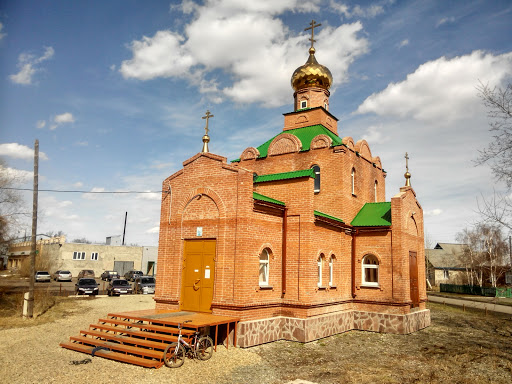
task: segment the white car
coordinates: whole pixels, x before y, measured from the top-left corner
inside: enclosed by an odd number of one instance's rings
[[[46,271],[36,271],[35,276],[35,282],[49,282],[51,281],[51,277],[49,273]]]
[[[53,279],[56,281],[72,281],[72,275],[70,271],[64,270],[57,270],[53,275]]]

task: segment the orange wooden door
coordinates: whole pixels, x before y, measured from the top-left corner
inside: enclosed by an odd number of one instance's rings
[[[412,303],[413,308],[419,306],[419,299],[418,276],[418,269],[417,256],[417,252],[410,251],[409,254],[410,278],[410,291]]]
[[[214,267],[216,248],[216,240],[189,240],[185,241],[184,252],[182,279],[181,310],[200,312],[211,312],[211,304],[213,297],[214,275]]]

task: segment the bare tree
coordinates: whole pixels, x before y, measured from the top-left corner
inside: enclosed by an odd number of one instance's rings
[[[508,253],[508,245],[506,239],[503,235],[500,226],[486,223],[478,223],[471,229],[465,229],[457,235],[457,239],[464,244],[463,254],[461,257],[461,262],[465,269],[466,276],[470,285],[476,284],[482,287],[486,276],[493,287],[497,286],[498,280],[504,272],[504,267],[506,264],[506,257]]]
[[[490,120],[489,126],[489,130],[494,138],[487,148],[481,150],[476,161],[476,165],[489,164],[493,173],[497,180],[504,181],[510,191],[512,187],[512,84],[509,83],[504,89],[496,87],[492,88],[487,84],[480,83],[477,88],[479,96],[488,110],[488,116]],[[512,203],[510,195],[494,192],[491,197],[482,196],[478,203],[479,210],[483,216],[488,222],[501,224],[512,231]]]
[[[21,221],[31,216],[26,210],[22,199],[18,192],[14,189],[20,183],[20,179],[11,169],[7,168],[5,161],[0,158],[0,244],[4,244],[10,242],[19,228]]]
[[[72,243],[78,243],[91,244],[92,242],[86,238],[85,237],[83,238],[77,238],[72,240]]]

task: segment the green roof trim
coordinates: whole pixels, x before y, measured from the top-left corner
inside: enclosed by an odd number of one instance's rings
[[[391,202],[381,202],[379,203],[366,203],[361,209],[352,221],[350,225],[357,227],[380,226],[391,226]]]
[[[271,142],[278,136],[285,133],[291,134],[296,136],[301,141],[302,145],[302,151],[306,151],[310,150],[311,140],[318,135],[323,134],[329,136],[332,140],[332,146],[342,145],[342,139],[336,135],[324,126],[319,124],[307,127],[298,128],[285,131],[281,132],[270,139],[261,145],[257,147],[260,154],[259,158],[263,158],[267,157],[268,153],[268,149]]]
[[[254,183],[274,181],[291,179],[305,177],[310,177],[315,178],[315,174],[313,169],[302,170],[289,172],[278,173],[258,176],[254,177]]]
[[[337,221],[341,223],[345,223],[344,222],[342,219],[326,214],[322,212],[314,210],[314,215],[317,216],[322,217]]]
[[[260,194],[255,192],[253,192],[253,199],[268,202],[273,203],[279,205],[285,206],[285,203],[280,201]]]

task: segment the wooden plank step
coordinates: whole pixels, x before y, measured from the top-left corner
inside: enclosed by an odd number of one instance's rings
[[[76,341],[86,344],[97,346],[101,346],[111,350],[129,353],[139,356],[143,356],[157,359],[161,360],[163,356],[163,352],[144,348],[140,348],[101,340],[95,339],[89,337],[77,336],[71,336],[69,340]]]
[[[174,334],[179,334],[179,329],[174,327],[156,326],[156,325],[140,323],[120,320],[109,318],[111,319],[107,319],[103,318],[104,319],[99,319],[99,322],[108,323],[125,326],[126,327],[133,327],[150,330],[157,332],[169,333]],[[182,329],[182,335],[194,335],[195,331],[188,329]]]
[[[95,352],[95,356],[97,356],[109,359],[123,362],[149,368],[160,368],[164,363],[160,361],[147,359],[115,352],[103,350],[99,350]],[[65,343],[60,343],[61,347],[79,352],[85,353],[91,356],[94,347],[84,345],[77,343],[67,342]]]
[[[136,346],[142,346],[154,349],[158,349],[163,351],[170,343],[164,342],[150,341],[136,337],[115,335],[111,333],[93,330],[81,330],[80,333],[87,336],[88,335],[92,337],[98,337],[102,338],[106,340],[113,340],[125,344],[132,344]]]
[[[155,340],[159,340],[163,342],[177,342],[178,336],[166,335],[153,332],[141,331],[119,327],[112,326],[103,324],[91,324],[90,327],[92,330],[99,329],[109,332],[114,332],[118,334],[122,334]],[[189,338],[183,338],[188,342],[190,341]]]

